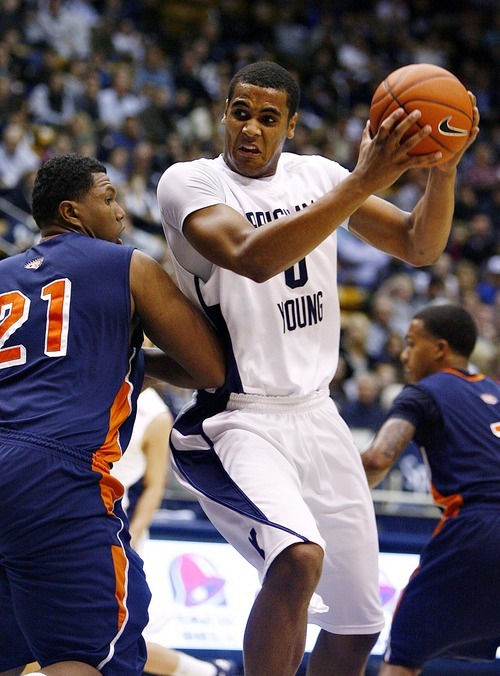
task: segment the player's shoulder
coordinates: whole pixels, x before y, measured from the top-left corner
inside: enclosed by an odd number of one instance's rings
[[[129,259],[135,249],[134,245],[125,244],[109,241],[103,239],[84,236],[77,233],[64,233],[61,237],[60,242],[61,246],[79,250],[86,252],[91,256],[101,256],[106,259]]]
[[[177,162],[167,167],[160,178],[159,186],[167,181],[175,179],[183,179],[198,174],[207,174],[211,172],[220,170],[220,159],[218,158],[211,159],[207,158],[199,158],[194,160],[184,161]]]
[[[318,154],[304,155],[288,152],[283,152],[280,158],[279,164],[283,171],[293,173],[291,172],[309,171],[313,172],[318,171],[322,171],[342,177],[349,171],[335,161]]]

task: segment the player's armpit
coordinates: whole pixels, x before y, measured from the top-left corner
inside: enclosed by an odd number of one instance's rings
[[[167,355],[163,360],[163,372],[154,375],[177,386],[191,389],[220,387],[224,383],[225,371],[225,355],[215,332],[206,318],[182,293],[161,265],[142,252],[135,250],[132,256],[130,271],[130,286],[136,314],[140,317],[144,331],[150,340]]]
[[[370,445],[362,455],[362,461],[370,487],[374,487],[380,483],[394,464],[400,455],[412,440],[415,433],[415,426],[406,420],[399,418],[389,418],[382,426],[378,432]]]

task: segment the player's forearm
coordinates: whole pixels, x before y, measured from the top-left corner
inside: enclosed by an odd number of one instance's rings
[[[164,488],[158,489],[156,487],[150,489],[146,488],[139,499],[136,506],[129,528],[133,546],[147,528],[148,529],[152,522],[155,514],[161,504],[164,492]]]
[[[401,454],[411,441],[415,432],[415,428],[413,424],[405,420],[397,418],[390,418],[383,425],[378,432],[370,445],[362,455],[362,462],[370,487],[373,488],[381,482],[395,463]]]
[[[411,261],[413,265],[429,265],[434,263],[439,259],[447,244],[451,228],[454,210],[454,199],[456,168],[445,173],[435,168],[430,170],[426,190],[424,194],[414,209],[411,216],[411,224],[412,254]]]
[[[356,175],[350,174],[339,185],[299,212],[283,217],[272,222],[271,227],[259,228],[250,233],[241,246],[238,257],[241,262],[241,269],[234,271],[249,277],[255,281],[262,282],[289,268],[307,255],[318,246],[342,224],[370,195]]]
[[[191,374],[177,362],[161,350],[154,348],[143,348],[145,355],[145,370],[146,376],[155,380],[168,383],[180,388],[191,389],[201,389],[209,387],[216,387],[222,384],[223,380],[210,374],[197,376]]]

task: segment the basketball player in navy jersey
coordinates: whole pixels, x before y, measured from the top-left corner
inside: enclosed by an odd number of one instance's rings
[[[386,420],[361,458],[371,487],[380,482],[412,439],[418,443],[429,467],[432,492],[435,502],[444,509],[443,515],[421,557],[420,564],[403,593],[394,616],[386,653],[380,673],[386,676],[410,676],[419,673],[427,661],[441,657],[473,661],[494,659],[500,643],[500,587],[498,581],[500,564],[500,386],[489,378],[469,370],[469,359],[476,342],[477,330],[471,315],[461,306],[439,305],[425,308],[415,315],[408,330],[406,346],[401,355],[410,384],[395,399]]]
[[[0,672],[19,675],[26,663],[37,661],[46,675],[82,676],[101,673],[110,676],[138,676],[144,672],[145,648],[141,633],[148,620],[149,593],[139,556],[132,550],[121,501],[123,486],[109,471],[125,450],[130,437],[143,376],[142,327],[163,351],[162,374],[179,387],[216,387],[224,382],[224,355],[205,317],[188,302],[159,263],[131,247],[119,245],[124,215],[104,166],[92,158],[71,155],[52,158],[39,170],[34,184],[32,210],[42,236],[40,242],[21,254],[0,261]]]
[[[378,588],[378,547],[373,505],[356,446],[327,391],[338,364],[340,316],[336,277],[336,229],[342,226],[370,244],[413,265],[428,265],[438,259],[447,241],[452,221],[456,167],[462,152],[446,163],[430,168],[426,192],[410,214],[374,195],[393,184],[407,169],[431,166],[441,155],[410,156],[408,152],[431,131],[427,125],[406,141],[401,139],[421,113],[416,110],[405,119],[403,109],[394,112],[371,139],[368,122],[363,133],[357,165],[352,172],[323,157],[282,152],[286,140],[294,137],[299,99],[299,86],[287,71],[271,61],[246,65],[231,81],[222,121],[225,129],[224,151],[220,157],[174,164],[165,171],[158,185],[159,207],[181,289],[205,311],[226,338],[230,364],[224,390],[213,394],[202,392],[175,423],[171,437],[173,466],[182,484],[197,496],[204,510],[221,533],[258,571],[263,584],[251,611],[244,637],[244,663],[246,676],[290,676],[296,673],[303,657],[308,619],[322,627],[307,668],[310,675],[359,676],[383,625]],[[475,105],[473,125],[467,148],[477,136],[479,114]]]

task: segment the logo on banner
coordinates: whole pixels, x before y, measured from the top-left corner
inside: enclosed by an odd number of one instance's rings
[[[397,590],[385,575],[381,571],[379,578],[379,591],[381,602],[383,606],[387,605],[394,597]]]
[[[188,607],[206,604],[222,606],[227,604],[224,588],[226,580],[220,576],[210,561],[200,555],[190,554],[184,554],[175,558],[170,565],[170,577],[175,602]]]

